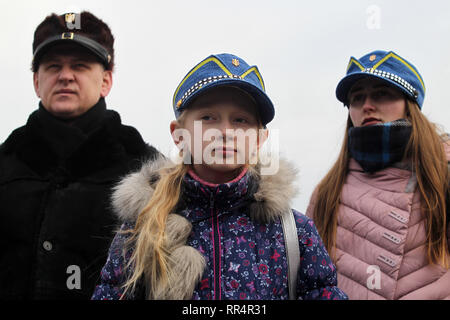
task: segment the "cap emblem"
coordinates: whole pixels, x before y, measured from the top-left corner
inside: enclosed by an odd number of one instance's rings
[[[62,39],[68,39],[72,40],[74,36],[74,33],[72,32],[64,32],[66,33],[62,33],[61,38]]]
[[[240,64],[238,59],[234,58],[233,60],[232,58],[232,64],[236,67],[240,66],[238,65]]]
[[[68,13],[66,14],[65,15],[65,22],[69,24],[73,24],[75,21],[75,13]]]

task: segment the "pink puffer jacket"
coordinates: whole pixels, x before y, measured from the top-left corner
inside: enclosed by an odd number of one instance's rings
[[[434,265],[428,264],[425,244],[426,240],[425,221],[420,212],[420,196],[416,186],[416,179],[409,170],[391,167],[370,175],[365,173],[356,161],[351,159],[349,166],[350,170],[341,195],[341,204],[338,215],[336,267],[338,272],[338,286],[352,299],[450,299],[450,270]],[[306,214],[312,218],[314,205],[314,194]],[[446,145],[446,153],[450,162],[450,148]],[[449,229],[446,236],[450,236]]]

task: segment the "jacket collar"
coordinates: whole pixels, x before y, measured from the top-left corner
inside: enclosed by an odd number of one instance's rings
[[[294,184],[297,175],[297,171],[292,164],[283,159],[279,159],[279,170],[274,175],[262,175],[259,164],[254,167],[250,167],[247,172],[238,179],[230,183],[213,186],[208,186],[189,175],[184,178],[186,194],[185,199],[194,195],[198,197],[190,203],[209,200],[208,196],[202,197],[202,193],[213,195],[217,205],[224,207],[226,205],[230,206],[230,212],[238,207],[248,204],[250,216],[258,222],[265,223],[277,219],[281,213],[290,210],[290,205],[297,192],[296,186]],[[115,187],[112,197],[113,207],[119,218],[124,221],[135,221],[140,213],[149,202],[156,187],[160,169],[175,165],[169,160],[161,158],[144,163],[140,171],[128,175]],[[184,203],[180,202],[179,208],[183,207]]]
[[[217,214],[225,214],[230,213],[246,204],[252,196],[252,192],[248,192],[252,180],[246,167],[238,177],[226,183],[220,184],[212,184],[205,181],[200,178],[191,170],[185,176],[183,180],[181,197],[179,205],[184,210],[179,213],[191,221],[203,220]],[[200,207],[207,210],[199,210]]]
[[[11,134],[2,146],[2,151],[6,154],[14,154],[27,166],[26,175],[38,176],[45,179],[49,179],[55,175],[61,175],[69,179],[77,177],[82,178],[93,177],[94,172],[100,180],[111,180],[112,171],[126,172],[128,157],[127,149],[135,151],[142,155],[147,146],[134,128],[123,131],[120,116],[116,111],[106,110],[105,100],[101,98],[97,104],[82,116],[69,123],[55,118],[42,107],[31,114],[25,126],[17,129]],[[123,166],[123,170],[116,167]],[[20,174],[24,175],[23,169]]]
[[[68,158],[84,143],[89,139],[90,135],[100,128],[105,117],[106,111],[106,105],[105,101],[102,97],[95,105],[82,115],[74,119],[65,120],[56,117],[46,110],[42,104],[39,104],[39,108],[36,112],[32,113],[27,122],[27,131],[28,135],[33,135],[44,144],[48,146],[51,151],[54,160],[60,163]]]

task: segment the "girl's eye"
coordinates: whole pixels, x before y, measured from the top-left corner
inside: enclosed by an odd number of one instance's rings
[[[201,117],[201,120],[208,121],[214,119],[212,117],[208,115],[205,115]]]
[[[387,100],[385,101],[398,99],[400,98],[395,92],[388,90],[381,90],[376,92],[372,95],[374,100],[382,101]]]
[[[389,92],[388,92],[384,90],[380,90],[375,92],[372,94],[372,96],[374,99],[389,96]]]
[[[363,94],[355,94],[357,95],[353,95],[350,100],[350,103],[353,104],[362,102],[365,98],[365,95]]]
[[[248,123],[248,121],[244,118],[236,118],[235,121],[239,123]]]

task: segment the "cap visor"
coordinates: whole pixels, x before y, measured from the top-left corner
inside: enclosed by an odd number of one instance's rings
[[[369,73],[357,72],[359,73],[354,73],[347,76],[342,79],[338,84],[336,88],[336,96],[338,100],[345,104],[348,104],[348,94],[351,89],[355,83],[362,79],[367,78],[377,79],[382,81],[398,89],[407,95],[411,97],[411,95],[406,89],[396,82],[389,79],[384,78],[384,77]]]
[[[243,90],[252,96],[256,101],[261,121],[265,125],[273,120],[275,113],[273,104],[265,92],[253,85],[243,80],[233,79],[225,79],[206,84],[189,96],[183,103],[182,107],[179,109],[180,111],[186,108],[195,98],[204,93],[208,90],[214,88],[222,86],[232,86],[237,87]]]
[[[79,35],[74,35],[73,38],[67,39],[62,38],[59,36],[55,36],[42,43],[36,50],[34,54],[33,60],[33,64],[38,63],[44,54],[48,52],[52,47],[62,44],[73,44],[85,49],[90,53],[100,60],[98,61],[107,67],[108,63],[108,54],[106,50],[101,45],[90,39]]]

